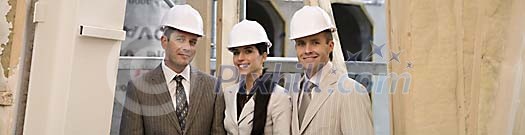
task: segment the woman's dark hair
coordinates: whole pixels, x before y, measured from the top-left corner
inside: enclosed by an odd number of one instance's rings
[[[267,44],[265,42],[261,42],[256,44],[250,45],[246,45],[249,46],[254,46],[257,50],[260,55],[262,55],[264,52],[268,53],[267,50]],[[234,48],[230,48],[227,50],[232,51],[233,51]]]
[[[264,42],[259,43],[255,44],[255,46],[259,53],[260,54],[262,55],[264,52],[268,53],[267,50],[267,44]]]

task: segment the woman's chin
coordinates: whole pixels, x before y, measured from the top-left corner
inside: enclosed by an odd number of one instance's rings
[[[249,75],[257,74],[257,72],[241,71],[240,70],[239,74],[244,76]]]
[[[250,73],[247,71],[241,71],[243,70],[239,71],[239,74],[242,75],[248,75]]]

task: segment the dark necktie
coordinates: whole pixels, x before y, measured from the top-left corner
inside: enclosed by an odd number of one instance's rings
[[[303,121],[306,111],[311,100],[311,92],[312,90],[316,85],[312,83],[309,81],[305,82],[307,83],[301,84],[302,95],[302,99],[299,108],[299,125],[301,125]]]
[[[185,124],[186,120],[185,119],[187,115],[188,106],[186,94],[184,88],[183,84],[182,86],[182,81],[184,78],[183,76],[179,75],[178,75],[173,79],[175,80],[177,84],[176,91],[176,110],[177,118],[179,122],[181,129],[184,133],[185,129]]]

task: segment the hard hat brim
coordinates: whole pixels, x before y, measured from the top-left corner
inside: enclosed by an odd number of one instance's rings
[[[334,28],[336,27],[330,26],[324,29],[322,29],[318,31],[312,31],[308,33],[304,33],[296,35],[290,36],[289,40],[290,38],[290,40],[294,40],[296,39],[305,37],[317,34],[322,32],[326,30],[330,30],[330,32],[334,32],[338,29]]]
[[[232,51],[231,49],[240,47],[247,46],[255,45],[261,43],[265,43],[266,46],[267,44],[267,54],[270,54],[269,49],[272,45],[272,43],[270,42],[257,42],[259,43],[245,44],[231,45],[226,47],[228,51],[229,50],[231,53]]]
[[[204,36],[203,33],[192,31],[190,30],[192,29],[184,28],[178,28],[171,26],[167,25],[169,26],[163,26],[162,29],[163,31],[167,29],[167,28],[175,30],[184,32],[194,34],[198,36],[198,37],[202,37]]]

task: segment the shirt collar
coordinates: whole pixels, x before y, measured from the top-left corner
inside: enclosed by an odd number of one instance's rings
[[[178,75],[182,75],[185,78],[183,79],[189,81],[190,79],[190,70],[191,66],[188,64],[181,73],[177,73],[167,66],[165,62],[163,60],[162,63],[162,68],[165,78],[168,83],[172,81],[174,77]]]
[[[307,77],[305,72],[303,79],[304,77],[304,80],[308,81],[316,85],[316,86],[320,86],[319,84],[322,78],[321,77],[325,74],[330,73],[330,69],[332,69],[332,64],[333,66],[332,62],[328,61],[325,66],[323,66],[321,70],[318,71],[315,75],[310,78]]]

